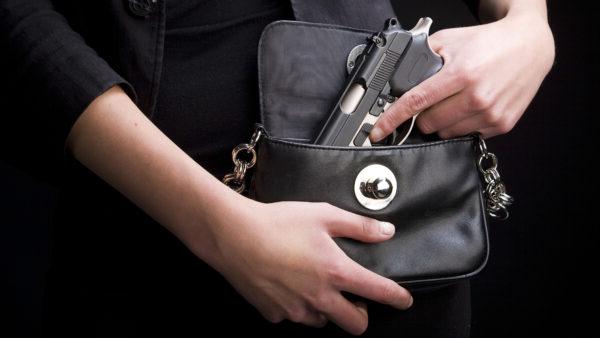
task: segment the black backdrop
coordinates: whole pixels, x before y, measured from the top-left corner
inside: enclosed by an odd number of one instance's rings
[[[598,297],[591,274],[597,266],[591,254],[598,241],[596,203],[598,190],[595,160],[597,154],[592,136],[596,131],[593,95],[598,91],[598,30],[590,9],[579,1],[549,1],[550,19],[556,41],[557,53],[555,66],[525,115],[515,129],[507,135],[490,140],[488,146],[500,158],[500,170],[511,193],[517,198],[509,221],[490,223],[492,252],[487,268],[473,280],[473,337],[542,337],[583,336],[586,328],[592,326],[593,314],[586,311],[586,303],[594,307]],[[44,274],[48,265],[51,243],[49,226],[57,193],[51,185],[16,168],[12,157],[16,144],[27,145],[27,151],[16,157],[27,162],[38,156],[36,143],[27,142],[27,133],[21,133],[24,138],[6,137],[9,118],[19,106],[8,107],[4,103],[0,108],[1,143],[0,182],[0,314],[0,337],[38,337],[40,330]],[[437,29],[473,22],[465,8],[450,1],[430,1],[400,8],[397,13],[407,27],[421,15],[435,16]],[[1,82],[0,91],[5,92],[11,83]],[[26,121],[21,123],[31,130]]]

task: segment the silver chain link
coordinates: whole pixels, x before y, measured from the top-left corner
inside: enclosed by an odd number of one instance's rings
[[[232,152],[232,160],[235,166],[233,172],[225,175],[222,181],[223,183],[238,193],[243,193],[246,187],[245,180],[246,171],[251,168],[256,164],[257,154],[255,149],[256,145],[263,133],[263,127],[257,126],[251,138],[250,142],[241,144],[235,147]],[[251,155],[250,160],[246,160],[238,156],[243,153]]]
[[[487,150],[487,146],[482,136],[479,134],[479,145],[480,155],[477,164],[479,170],[482,174],[486,185],[484,192],[486,199],[486,210],[489,216],[503,220],[505,220],[509,217],[508,206],[512,204],[514,200],[510,195],[506,193],[506,188],[498,171],[498,161],[496,155]]]

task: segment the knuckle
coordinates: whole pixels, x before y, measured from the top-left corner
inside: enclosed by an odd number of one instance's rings
[[[487,109],[492,106],[493,101],[490,95],[482,90],[476,90],[471,93],[470,100],[470,106],[475,110],[483,110]]]
[[[345,274],[344,264],[334,258],[332,261],[327,264],[326,268],[326,278],[330,284],[336,287],[340,287],[348,282],[348,277],[346,273]]]
[[[496,125],[496,131],[497,129],[498,133],[503,134],[510,132],[513,128],[514,127],[514,123],[512,121],[505,119],[504,120],[500,120]]]
[[[411,111],[415,113],[423,110],[427,107],[429,99],[427,95],[421,90],[414,90],[413,92],[407,93],[407,99],[406,97],[407,106]]]
[[[488,127],[499,127],[500,124],[502,124],[502,120],[503,114],[499,111],[494,109],[490,109],[485,112],[484,119],[484,124],[485,122]]]
[[[326,293],[322,292],[318,294],[309,299],[309,304],[314,308],[320,311],[327,312],[328,312],[333,308],[334,300],[333,298]]]
[[[395,282],[389,281],[383,285],[382,290],[382,294],[384,298],[384,300],[388,303],[394,303],[397,299],[401,297],[401,293],[399,290],[398,286]]]
[[[469,79],[470,75],[468,71],[464,68],[463,68],[456,66],[449,66],[446,70],[446,72],[451,79],[460,83],[467,83]]]
[[[427,119],[423,118],[419,119],[417,119],[417,124],[419,128],[423,133],[428,134],[432,133],[434,130],[435,132],[434,127],[431,122]]]
[[[287,317],[290,321],[298,323],[304,321],[308,314],[308,312],[305,308],[301,307],[293,307],[295,308],[291,308],[286,311]]]
[[[458,76],[459,81],[468,86],[471,85],[476,84],[478,80],[477,73],[476,69],[473,67],[465,67],[457,71],[457,78]]]
[[[374,235],[378,233],[379,229],[379,223],[374,220],[367,217],[362,217],[362,229],[364,234],[367,235]]]
[[[392,108],[389,108],[380,118],[377,122],[378,122],[379,126],[385,131],[392,130],[394,127],[394,121],[398,120],[398,114],[397,110],[392,110]]]

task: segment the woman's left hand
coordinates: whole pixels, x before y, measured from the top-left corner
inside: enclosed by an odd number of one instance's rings
[[[371,141],[377,141],[389,134],[404,121],[419,113],[417,124],[421,131],[427,134],[437,132],[441,138],[455,137],[479,131],[485,138],[509,132],[515,125],[533,98],[554,62],[554,40],[545,16],[526,10],[509,11],[505,17],[492,23],[476,26],[442,30],[430,36],[430,45],[444,60],[444,66],[438,73],[407,92],[388,108],[376,124],[370,135]]]

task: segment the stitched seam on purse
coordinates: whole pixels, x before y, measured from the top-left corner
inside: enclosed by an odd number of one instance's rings
[[[451,144],[474,143],[474,137],[470,137],[468,138],[463,138],[450,140],[438,141],[431,143],[415,145],[394,146],[374,147],[330,147],[314,145],[308,145],[298,144],[272,138],[268,138],[268,141],[277,146],[282,146],[292,148],[296,148],[325,151],[371,151],[378,150],[382,151],[389,150],[397,150],[420,149],[433,148]]]

